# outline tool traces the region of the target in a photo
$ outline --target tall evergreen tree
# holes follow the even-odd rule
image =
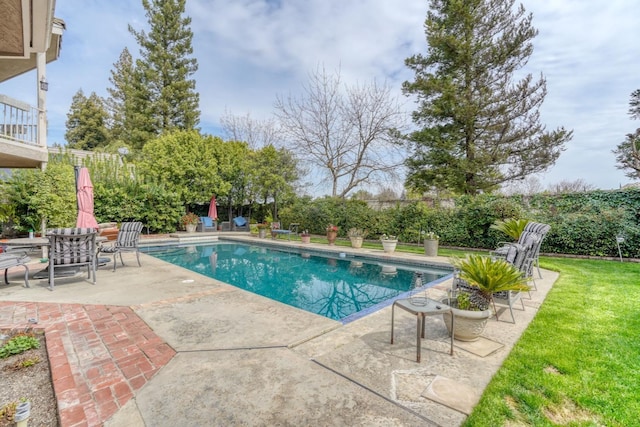
[[[548,133],[540,122],[539,109],[546,95],[546,81],[542,75],[535,81],[530,73],[517,81],[514,74],[526,64],[533,50],[532,41],[537,34],[532,25],[532,14],[526,15],[523,5],[514,10],[514,0],[431,0],[425,24],[425,33],[428,46],[426,55],[417,54],[405,60],[406,65],[415,72],[415,81],[403,83],[403,90],[406,95],[416,95],[419,107],[413,114],[413,121],[421,128],[409,136],[416,153],[407,160],[408,172],[407,185],[420,191],[435,188],[470,194],[493,191],[500,184],[542,171],[554,164],[563,149],[564,143],[571,139],[573,133],[561,127]]]
[[[635,132],[627,134],[625,141],[619,144],[613,152],[616,156],[617,164],[618,169],[626,170],[625,176],[634,179],[640,179],[640,128],[636,128]],[[640,120],[640,89],[636,89],[631,95],[629,106],[629,114],[632,119]]]
[[[110,96],[106,102],[107,107],[110,114],[110,127],[112,138],[112,142],[119,146],[123,145],[137,149],[141,149],[146,141],[154,137],[157,133],[157,126],[155,126],[151,110],[151,105],[148,101],[149,97],[149,90],[145,85],[141,73],[136,69],[131,55],[126,46],[115,64],[109,80],[113,86],[107,89]]]
[[[199,121],[199,96],[195,89],[195,80],[189,78],[197,69],[197,59],[189,57],[193,54],[192,43],[193,34],[190,28],[191,19],[184,16],[186,0],[142,0],[150,28],[149,32],[137,31],[130,25],[129,30],[134,36],[140,46],[140,58],[135,62],[137,86],[134,92],[136,99],[135,103],[139,112],[143,112],[149,121],[144,125],[154,129],[155,135],[176,129],[185,130],[195,129]]]
[[[106,125],[108,118],[108,114],[105,107],[103,99],[94,92],[87,98],[81,88],[73,97],[69,112],[67,115],[65,139],[69,148],[88,150],[92,150],[98,147],[105,147],[109,141],[109,132]]]

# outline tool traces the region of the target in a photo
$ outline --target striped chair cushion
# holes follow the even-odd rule
[[[51,244],[49,256],[55,265],[77,264],[90,262],[94,259],[96,251],[95,240],[96,233],[94,228],[58,228],[52,230],[48,235]]]

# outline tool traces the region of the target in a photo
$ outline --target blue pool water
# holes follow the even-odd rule
[[[423,283],[432,282],[450,274],[451,270],[435,268],[420,268],[382,263],[373,260],[328,254],[317,253],[225,242],[220,242],[200,246],[156,247],[143,249],[148,254],[165,261],[277,301],[336,320],[344,320],[410,290],[415,270],[423,273]]]

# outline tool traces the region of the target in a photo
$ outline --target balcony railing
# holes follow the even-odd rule
[[[5,95],[0,95],[0,138],[4,138],[18,142],[34,145],[38,145],[38,131],[37,127],[38,119],[38,109],[24,102],[13,99]]]

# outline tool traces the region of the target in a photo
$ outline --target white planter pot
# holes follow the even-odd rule
[[[387,253],[392,253],[395,251],[397,244],[397,240],[381,240],[384,252]]]
[[[195,233],[197,226],[197,224],[186,224],[185,226],[187,233]]]
[[[442,300],[443,303],[451,306],[452,312],[455,318],[454,338],[461,341],[477,341],[484,331],[488,320],[492,314],[491,310],[475,311],[461,310],[455,307],[457,301],[454,300],[452,306],[449,297]],[[443,318],[449,332],[451,332],[451,313],[443,313]]]
[[[424,247],[425,255],[433,257],[437,256],[438,251],[438,247],[439,241],[434,239],[425,239],[424,242]]]
[[[363,243],[363,238],[361,237],[350,237],[351,245],[354,248],[361,248]]]

